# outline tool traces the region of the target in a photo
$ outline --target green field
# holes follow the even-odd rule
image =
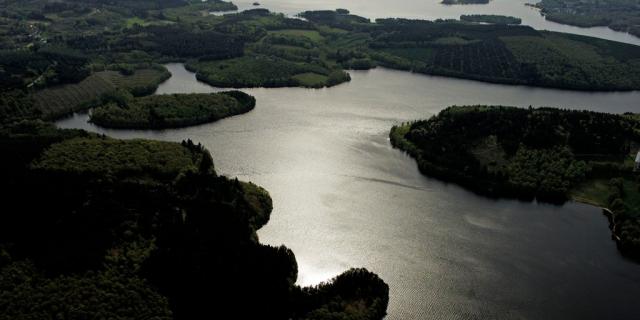
[[[269,31],[269,34],[284,35],[292,36],[305,37],[317,43],[324,41],[324,38],[318,31],[314,30],[291,29],[290,29],[285,29],[283,30]]]
[[[305,87],[321,87],[325,85],[328,79],[328,76],[310,72],[309,73],[305,73],[294,75],[292,78]]]

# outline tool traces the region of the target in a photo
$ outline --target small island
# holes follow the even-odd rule
[[[463,21],[475,23],[499,24],[510,25],[519,25],[522,23],[522,19],[510,16],[496,15],[472,14],[474,15],[461,15],[459,20]]]
[[[634,258],[640,258],[640,182],[634,161],[640,146],[640,122],[636,115],[616,115],[585,111],[574,111],[549,108],[520,108],[496,106],[455,106],[446,109],[429,119],[393,127],[390,136],[393,146],[405,151],[417,160],[421,173],[441,179],[457,183],[477,193],[493,197],[503,197],[559,203],[569,200],[579,201],[603,207],[610,219],[613,236],[622,252]]]
[[[255,107],[255,98],[238,90],[218,93],[204,94],[177,94],[157,95],[135,98],[125,95],[116,94],[103,98],[109,102],[92,110],[90,117],[90,121],[100,126],[111,128],[144,129],[154,129],[173,128],[189,126],[216,121],[223,118],[248,112]]]

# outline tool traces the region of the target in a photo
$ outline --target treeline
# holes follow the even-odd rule
[[[216,174],[210,155],[203,147],[188,140],[180,144],[139,140],[121,141],[76,130],[58,130],[53,125],[40,122],[23,122],[0,129],[0,151],[13,156],[0,158],[3,177],[0,190],[6,197],[5,206],[21,210],[4,212],[0,218],[0,305],[4,306],[1,319],[73,317],[80,318],[112,317],[117,318],[192,319],[201,316],[280,319],[300,318],[328,305],[332,315],[314,317],[321,320],[345,316],[380,320],[385,313],[389,289],[380,279],[364,270],[350,272],[317,290],[306,291],[296,286],[297,266],[293,253],[288,248],[264,246],[258,243],[255,231],[267,221],[272,205],[264,191]]]
[[[90,121],[100,126],[113,128],[148,129],[174,128],[200,124],[215,121],[227,117],[248,112],[255,107],[255,98],[240,91],[234,91],[206,94],[181,94],[157,95],[135,98],[126,91],[118,91],[110,95],[103,97],[103,105],[92,110],[90,117]]]

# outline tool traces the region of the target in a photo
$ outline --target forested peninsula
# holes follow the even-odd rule
[[[231,91],[219,93],[201,94],[180,94],[154,95],[136,98],[124,91],[103,97],[106,103],[99,107],[93,109],[90,115],[90,121],[102,127],[134,129],[158,129],[183,127],[215,121],[223,118],[248,112],[254,108],[256,102],[254,97],[240,91]]]
[[[520,108],[496,106],[454,106],[446,109],[430,119],[408,123],[393,127],[390,134],[393,146],[405,151],[417,160],[420,171],[426,175],[457,183],[477,193],[494,197],[506,197],[560,203],[570,199],[604,207],[610,219],[613,236],[622,252],[631,257],[640,258],[640,176],[634,169],[634,159],[640,148],[640,121],[636,115],[617,115],[585,111],[564,110],[549,108]]]
[[[0,216],[0,319],[194,319],[208,316],[245,319],[383,319],[388,301],[388,286],[374,274],[363,269],[351,269],[327,283],[303,288],[296,285],[297,265],[293,252],[285,247],[272,247],[258,243],[256,231],[269,221],[272,203],[267,191],[255,185],[217,175],[209,151],[189,140],[177,143],[142,140],[118,140],[77,130],[61,130],[41,121],[23,121],[0,128],[0,151],[11,156],[2,158],[2,180],[0,187],[7,210]]]

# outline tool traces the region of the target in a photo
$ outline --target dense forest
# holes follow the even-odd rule
[[[480,194],[497,197],[512,197],[527,200],[537,199],[557,203],[573,198],[578,200],[612,208],[617,214],[615,219],[620,226],[613,231],[627,254],[640,257],[640,207],[635,202],[635,197],[640,197],[638,178],[633,170],[633,163],[640,141],[640,122],[633,116],[556,109],[550,108],[526,109],[510,107],[476,106],[460,107],[454,106],[444,110],[432,118],[394,127],[390,134],[393,145],[411,154],[417,161],[420,169],[424,174],[460,184]],[[635,186],[624,192],[605,191],[605,198],[595,186],[603,181],[616,178]],[[626,201],[625,195],[632,200]]]
[[[100,126],[112,128],[147,129],[158,129],[183,127],[215,121],[223,118],[248,112],[255,108],[255,98],[245,93],[239,91],[205,94],[184,94],[154,95],[135,98],[127,91],[122,90],[103,96],[103,105],[93,109],[90,116],[90,121]]]
[[[302,319],[381,319],[385,314],[388,301],[388,286],[375,275],[363,269],[353,269],[324,284],[304,289],[296,286],[297,266],[293,253],[287,248],[262,245],[257,240],[256,231],[267,222],[272,204],[268,193],[258,186],[217,175],[208,151],[189,140],[177,143],[136,140],[118,140],[77,130],[59,130],[50,124],[37,121],[23,121],[0,129],[0,150],[13,155],[2,159],[3,180],[0,186],[7,208],[21,208],[7,211],[0,218],[0,292],[1,319],[33,319],[52,318],[85,319],[111,318],[120,319],[192,319],[208,315],[236,318]]]
[[[547,19],[555,22],[583,27],[606,26],[616,31],[627,32],[640,37],[640,3],[636,0],[543,0],[535,5],[540,8],[543,15]]]

